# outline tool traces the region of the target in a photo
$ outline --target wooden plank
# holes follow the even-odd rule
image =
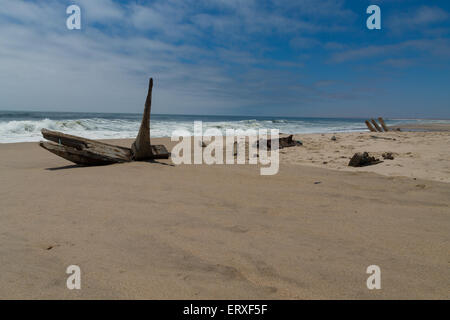
[[[371,132],[377,132],[377,131],[368,120],[365,120],[366,125]]]
[[[374,119],[371,119],[372,124],[373,124],[377,131],[382,132],[383,132],[383,131]]]
[[[88,148],[84,149],[78,149],[74,147],[66,146],[61,144],[57,144],[52,142],[40,142],[40,146],[49,151],[65,159],[80,165],[106,165],[115,163],[126,162],[121,159],[119,159],[113,156],[110,156],[104,153],[100,153],[95,150],[94,151]]]
[[[42,133],[44,137],[48,140],[55,142],[64,146],[71,147],[81,151],[88,149],[91,153],[95,153],[99,155],[104,155],[109,158],[117,160],[114,162],[126,162],[131,161],[131,149],[101,142],[80,137],[70,135],[55,131],[51,131],[46,129],[42,129]]]
[[[41,132],[44,138],[48,140],[67,145],[73,144],[75,148],[78,145],[82,146],[86,146],[89,144],[100,144],[109,146],[121,149],[127,152],[130,151],[130,148],[119,146],[114,145],[94,140],[89,139],[82,137],[71,135],[56,131],[52,131],[44,128]]]
[[[381,125],[385,132],[388,132],[389,130],[384,121],[382,117],[379,117],[378,119]]]

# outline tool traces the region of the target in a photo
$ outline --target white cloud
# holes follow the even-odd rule
[[[117,112],[140,111],[148,75],[156,77],[155,112],[199,112],[213,108],[235,108],[242,105],[267,104],[280,101],[276,94],[271,98],[267,92],[284,92],[285,101],[295,101],[285,84],[293,76],[287,71],[257,69],[256,65],[301,67],[301,61],[275,61],[248,50],[232,44],[233,41],[246,41],[247,34],[257,33],[280,32],[284,33],[302,29],[314,31],[319,27],[311,23],[286,17],[278,12],[259,10],[256,1],[224,1],[207,2],[210,7],[227,7],[222,14],[213,16],[193,10],[196,1],[169,1],[155,2],[146,7],[135,4],[126,5],[112,0],[79,1],[86,22],[81,31],[68,31],[65,26],[66,13],[63,4],[58,1],[49,1],[45,3],[13,0],[4,0],[0,8],[0,15],[5,18],[0,20],[0,105],[0,109],[41,109],[85,111],[94,110]],[[215,39],[222,44],[207,49],[197,44],[197,38],[210,37],[211,28]],[[279,78],[276,84],[260,80]],[[258,49],[261,53],[268,49],[262,45]],[[97,28],[93,23],[106,26]]]
[[[96,22],[104,24],[111,24],[117,22],[117,20],[123,19],[125,15],[123,10],[118,4],[118,3],[111,0],[77,0],[76,4],[80,5],[81,8],[87,17],[87,22]]]
[[[317,33],[332,34],[346,29],[337,24],[355,19],[354,14],[343,6],[344,1],[336,0],[314,1],[310,0],[288,1],[275,0],[266,2],[264,7],[259,1],[219,0],[154,1],[145,5],[141,1],[128,4],[111,0],[79,0],[85,23],[80,31],[68,31],[65,25],[66,14],[64,2],[53,0],[38,2],[18,0],[2,0],[0,10],[0,109],[21,109],[125,112],[141,112],[149,75],[155,77],[154,111],[161,113],[219,113],[250,112],[259,108],[276,112],[282,109],[325,100],[356,99],[355,88],[348,86],[339,87],[340,92],[333,91],[334,82],[320,82],[319,78],[301,74],[307,55],[298,55],[293,58],[272,58],[272,53],[279,48],[265,39],[269,37],[285,39],[285,44],[300,48],[324,47],[338,51],[332,53],[333,61],[345,61],[370,57],[387,51],[393,54],[407,48],[428,51],[435,55],[448,53],[448,41],[401,44],[398,50],[395,45],[352,47],[335,41],[322,44],[313,36]]]
[[[405,52],[417,54],[421,54],[426,53],[435,56],[446,56],[450,55],[450,41],[447,39],[421,39],[419,40],[410,40],[388,45],[371,45],[354,49],[350,49],[334,53],[331,57],[331,61],[336,62],[340,62],[353,61],[368,58],[378,57],[380,58],[391,57]]]
[[[385,65],[398,68],[405,68],[410,67],[416,64],[416,60],[415,59],[397,58],[389,58],[382,62],[383,65]]]
[[[290,41],[290,45],[295,48],[311,48],[317,46],[321,44],[320,41],[317,40],[313,38],[299,37],[295,37]]]
[[[433,25],[446,20],[449,18],[449,14],[444,10],[438,7],[422,6],[417,8],[407,9],[403,12],[398,12],[394,14],[391,14],[388,16],[386,24],[390,31],[398,34],[402,34],[407,31],[412,30],[425,31],[429,31],[430,26],[432,27]]]

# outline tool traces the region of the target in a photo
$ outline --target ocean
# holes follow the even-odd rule
[[[134,138],[139,130],[142,114],[114,113],[88,113],[54,112],[0,111],[0,143],[29,142],[42,140],[41,129],[45,128],[92,139],[105,139]],[[325,133],[363,131],[367,130],[363,119],[357,118],[326,118],[237,116],[185,115],[151,114],[151,137],[170,137],[175,129],[184,129],[193,134],[193,121],[203,121],[203,130],[210,128],[217,128],[225,134],[225,129],[279,129],[281,133],[295,134],[300,133]],[[387,125],[391,125],[411,123],[450,122],[446,120],[394,119],[385,119]]]

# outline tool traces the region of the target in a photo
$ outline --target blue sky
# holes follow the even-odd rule
[[[110,0],[43,1],[2,0],[0,7],[0,110],[88,111],[109,112],[142,112],[148,77],[155,77],[153,113],[249,115],[348,117],[378,116],[414,118],[450,118],[450,1],[382,0],[253,0],[116,1]],[[74,3],[81,7],[82,30],[66,29],[66,7]],[[382,30],[366,29],[366,9],[371,3],[381,7]]]

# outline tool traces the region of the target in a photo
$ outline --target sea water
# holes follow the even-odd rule
[[[142,118],[142,114],[121,113],[86,113],[19,111],[0,111],[0,143],[25,142],[42,140],[41,129],[45,128],[92,139],[107,139],[130,138],[136,137]],[[202,121],[204,130],[211,128],[218,128],[225,134],[225,129],[279,129],[280,133],[294,134],[303,133],[324,133],[362,131],[367,130],[363,119],[351,118],[327,118],[236,116],[194,115],[183,115],[151,114],[151,137],[171,137],[173,130],[184,129],[193,134],[193,121]],[[420,123],[441,122],[437,120],[385,119],[387,125],[392,125],[410,123]]]

